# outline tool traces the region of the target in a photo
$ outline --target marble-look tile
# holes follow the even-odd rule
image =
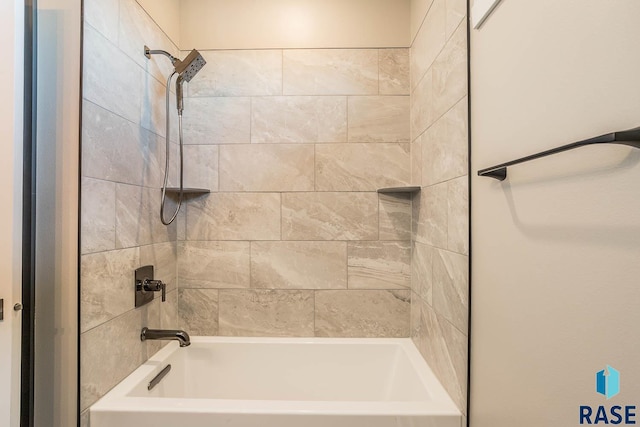
[[[251,242],[251,287],[274,289],[280,288],[289,289],[347,289],[347,267],[345,261],[347,254],[347,242],[294,242],[282,241],[280,242]]]
[[[410,309],[410,290],[349,290],[339,291],[327,290],[325,291],[316,291],[315,301],[316,299],[315,330],[316,336],[327,337],[407,337],[409,333]]]
[[[144,77],[144,86],[142,90],[140,117],[139,122],[142,127],[164,138],[166,133],[166,122],[167,118],[166,103],[166,86],[155,79],[149,74],[145,72]],[[174,94],[170,93],[170,105],[169,113],[171,141],[178,141],[178,122],[176,106],[176,99]],[[185,117],[189,114],[185,111],[184,115]]]
[[[410,115],[410,98],[406,96],[354,96],[348,98],[348,142],[410,142],[410,129],[409,125]]]
[[[123,118],[88,101],[84,101],[82,116],[83,120],[82,133],[82,170],[84,176],[136,185],[142,185],[144,181],[145,159],[145,143],[140,136],[141,132],[139,126]]]
[[[84,254],[95,252],[115,249],[116,245],[116,183],[88,178],[82,178],[81,189],[81,253]]]
[[[178,297],[180,324],[180,328],[186,331],[193,336],[213,336],[218,335],[218,289],[180,289]]]
[[[422,143],[422,184],[428,186],[467,174],[468,168],[468,126],[467,97],[465,97],[439,119],[423,134]]]
[[[282,239],[287,240],[378,240],[378,200],[377,193],[348,193],[317,192],[313,193],[282,193]]]
[[[423,23],[428,11],[432,4],[434,0],[411,0],[411,11],[410,15],[411,25],[411,35],[412,41],[416,36],[418,31]]]
[[[219,290],[219,334],[223,336],[313,336],[314,318],[314,291],[306,290]]]
[[[414,197],[412,221],[413,223],[415,240],[433,246],[440,248],[447,248],[448,216],[447,198],[448,192],[448,187],[447,182],[428,187],[423,187],[421,193]]]
[[[179,244],[178,269],[180,288],[248,288],[250,284],[250,242],[218,241],[187,241]]]
[[[90,416],[89,418],[90,413],[89,410],[86,410],[80,414],[80,427],[90,427]]]
[[[422,160],[423,143],[422,140],[425,134],[422,134],[411,143],[410,151],[411,161],[411,185],[422,186],[422,167],[423,169]]]
[[[434,0],[420,29],[411,47],[411,82],[413,89],[417,85],[436,59],[446,42],[445,17],[446,13],[445,0]]]
[[[461,177],[448,182],[448,249],[462,254],[467,254],[469,249],[469,208],[468,185],[468,176]]]
[[[465,25],[461,25],[454,33],[436,60],[433,65],[433,88],[434,118],[440,117],[468,93],[467,68],[467,34]]]
[[[251,134],[250,123],[251,99],[243,97],[196,97],[184,99],[185,109],[183,119],[184,125],[184,140],[186,144],[200,144],[209,145],[216,144],[249,143]]]
[[[467,256],[454,253],[442,250],[436,250],[433,257],[433,306],[435,310],[462,332],[467,334],[468,326],[468,312],[469,304],[468,297],[469,293],[468,266],[469,261]]]
[[[345,142],[347,138],[347,98],[343,96],[277,96],[275,97],[258,97],[252,99],[251,124],[251,143],[284,143]]]
[[[93,27],[111,42],[117,45],[119,22],[119,0],[92,0],[84,2],[84,18],[85,22]]]
[[[406,241],[411,239],[411,194],[395,193],[397,194],[379,194],[379,240],[399,240]]]
[[[223,51],[202,51],[201,53],[207,64],[189,84],[188,91],[190,96],[249,96],[282,95],[282,50],[225,50]]]
[[[143,89],[143,70],[132,60],[90,26],[85,26],[84,35],[83,90],[83,98],[88,100],[135,123],[139,123],[140,118],[141,100]]]
[[[280,194],[276,193],[212,193],[207,196],[190,202],[187,213],[187,227],[186,234],[187,240],[279,240],[281,235],[281,221]]]
[[[167,293],[177,288],[177,255],[178,257],[177,243],[174,241],[142,246],[140,248],[140,266],[149,265],[154,265],[154,278],[163,281],[166,285]],[[156,293],[156,298],[160,295]]]
[[[316,153],[315,175],[316,179],[316,191],[375,191],[380,188],[406,185],[410,179],[410,147],[408,143],[381,143],[377,144],[357,143],[350,144],[318,144],[315,149]]]
[[[446,0],[446,37],[448,40],[461,23],[466,16],[467,12],[467,1],[463,0]],[[464,22],[462,25],[466,25]]]
[[[161,223],[159,215],[160,209],[160,191],[156,188],[147,188],[122,184],[117,184],[116,189],[116,248],[123,248],[170,241],[175,239],[176,234],[175,225],[166,226]],[[166,216],[170,215],[174,208],[172,203],[167,203],[166,208]]]
[[[284,50],[283,55],[283,91],[285,95],[373,95],[378,94],[378,51],[374,49],[298,49],[296,50]]]
[[[418,348],[429,365],[433,370],[437,377],[459,409],[466,409],[468,340],[467,336],[462,333],[441,317],[427,304],[423,302],[421,313],[421,322],[418,333],[420,337],[415,340]]]
[[[153,50],[165,50],[177,58],[180,52],[177,48],[143,8],[134,0],[120,0],[120,18],[118,46],[124,52],[159,82],[165,84],[167,77],[174,71],[170,60],[163,55],[153,55],[149,60],[144,54],[144,46],[146,45]]]
[[[241,144],[239,145],[220,145],[220,191],[314,191],[314,146],[309,144]]]
[[[81,334],[80,341],[81,350],[80,355],[80,410],[82,411],[88,408],[145,361],[147,356],[147,348],[146,343],[140,341],[140,330],[144,326],[146,315],[146,309],[139,309],[130,311],[112,320]]]
[[[410,92],[410,72],[409,49],[405,48],[399,49],[379,49],[379,91],[380,95],[408,95]]]
[[[143,325],[151,329],[162,329],[161,314],[162,309],[161,305],[166,303],[162,303],[160,298],[154,298],[154,300],[143,307]],[[145,359],[153,355],[163,348],[168,343],[160,340],[150,340],[145,342],[146,346],[146,355]]]
[[[219,159],[219,146],[215,145],[184,145],[184,186],[187,187],[208,189],[214,192],[219,190],[219,175],[218,171]]]
[[[80,318],[81,332],[84,332],[116,317],[134,308],[132,272],[140,266],[139,253],[138,247],[133,249],[117,250],[85,255],[81,256],[80,297],[82,310]]]
[[[180,323],[178,313],[178,308],[179,298],[178,289],[173,289],[166,294],[166,301],[161,303],[161,299],[157,299],[160,301],[160,324],[162,329],[180,329]]]
[[[348,289],[405,289],[411,286],[411,249],[410,242],[391,241],[391,242],[381,241],[377,242],[348,242]]]
[[[436,250],[432,247],[415,241],[412,243],[411,266],[411,288],[415,294],[429,304],[433,304],[433,255]]]
[[[419,348],[422,346],[420,341],[422,337],[419,330],[420,326],[422,301],[418,295],[412,291],[411,293],[410,310],[410,337],[413,341],[416,347]]]
[[[430,68],[412,92],[411,99],[410,124],[412,141],[421,135],[434,120],[433,72]]]

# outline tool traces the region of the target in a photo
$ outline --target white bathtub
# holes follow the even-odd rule
[[[418,426],[423,427],[460,427],[462,416],[409,339],[248,338],[193,337],[191,346],[182,349],[174,342],[164,348],[91,407],[90,422],[92,427],[358,427]],[[147,390],[148,383],[169,363],[172,370],[151,391]]]

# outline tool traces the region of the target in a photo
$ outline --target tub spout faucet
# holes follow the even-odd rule
[[[187,332],[180,330],[173,330],[151,329],[144,327],[142,330],[140,335],[141,341],[150,340],[178,340],[180,347],[185,347],[190,345],[190,338]]]

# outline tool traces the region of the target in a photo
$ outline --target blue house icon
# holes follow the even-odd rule
[[[620,373],[615,369],[608,365],[607,364],[606,370],[602,370],[596,373],[596,391],[601,394],[606,396],[607,400],[613,397],[619,393],[620,389]]]

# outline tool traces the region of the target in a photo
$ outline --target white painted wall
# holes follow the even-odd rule
[[[579,405],[638,405],[640,393],[640,341],[638,333],[640,297],[640,151],[626,147],[607,146],[585,148],[510,168],[508,180],[503,183],[475,176],[472,184],[472,222],[471,427],[578,426]],[[640,126],[640,52],[638,48],[640,3],[635,0],[602,1],[598,0],[504,0],[479,30],[471,30],[472,171],[577,140],[612,131]],[[595,392],[595,374],[609,363],[622,374],[622,393],[609,401]]]
[[[22,119],[22,111],[23,17],[24,4],[21,0],[0,2],[0,38],[3,42],[3,55],[4,63],[0,70],[0,93],[4,94],[4,102],[0,102],[0,183],[0,198],[3,202],[0,212],[0,278],[0,298],[4,299],[5,320],[0,322],[0,425],[14,427],[19,426],[20,354],[20,312],[15,312],[12,308],[15,303],[20,301],[21,259],[21,205]]]
[[[272,48],[335,48],[406,47],[410,45],[409,17],[411,8],[409,0],[215,0],[182,0],[181,12],[180,45],[181,49],[249,49]]]

